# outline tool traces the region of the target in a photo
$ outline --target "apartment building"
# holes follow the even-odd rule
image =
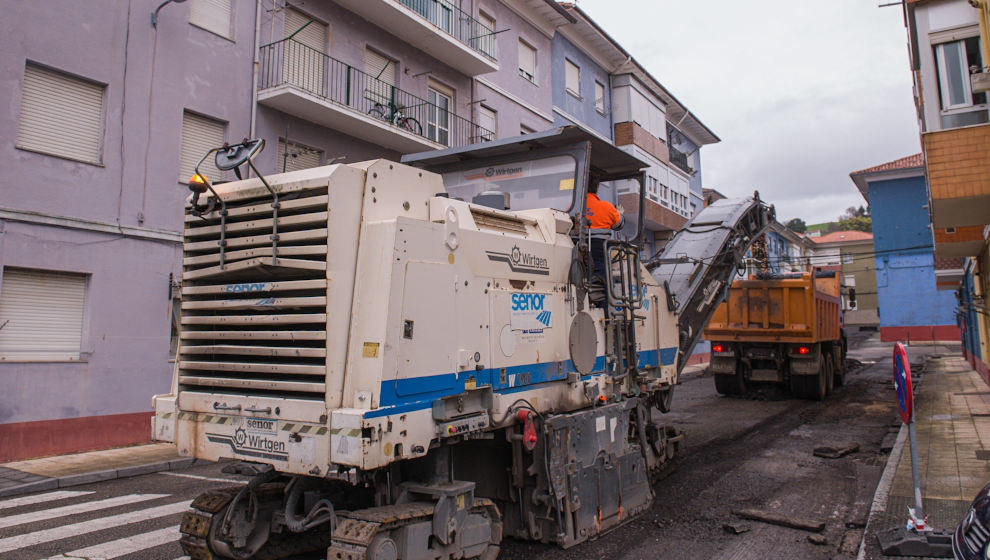
[[[990,318],[985,297],[990,287],[990,250],[987,245],[990,234],[990,96],[990,8],[986,2],[959,0],[906,0],[903,5],[909,46],[909,52],[928,189],[928,207],[934,234],[936,274],[944,277],[960,266],[951,259],[964,257],[962,282],[939,282],[940,287],[957,289],[962,307],[959,311],[963,330],[964,354],[974,367],[990,381]]]
[[[126,5],[105,0],[84,3],[56,0],[23,4],[0,21],[4,46],[0,68],[9,79],[0,87],[11,106],[0,118],[4,131],[0,147],[0,361],[0,461],[147,441],[149,435],[150,395],[168,392],[176,344],[175,311],[180,303],[182,209],[193,169],[209,148],[251,137],[265,138],[267,148],[255,161],[264,174],[465,145],[575,123],[607,139],[613,138],[614,72],[628,57],[578,10],[547,0],[276,0],[272,1],[190,0],[183,2],[136,0]],[[233,179],[205,162],[200,169],[213,180]]]
[[[942,268],[936,275],[932,229],[927,208],[928,201],[923,156],[919,153],[852,173],[850,177],[870,206],[873,232],[873,271],[876,283],[879,329],[883,341],[952,340],[960,337],[955,316],[957,303],[953,290],[962,278],[961,259],[955,258],[954,270]],[[952,286],[951,290],[938,289],[939,280]]]

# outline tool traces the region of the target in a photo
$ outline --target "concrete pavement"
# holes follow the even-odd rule
[[[159,443],[43,458],[0,464],[0,497],[10,496],[138,475],[186,468],[195,463],[195,459],[179,457],[172,444]]]
[[[968,512],[970,503],[976,494],[990,479],[990,389],[983,380],[955,350],[956,345],[926,358],[922,371],[913,371],[915,394],[915,421],[918,443],[918,454],[924,510],[932,527],[951,531]],[[877,534],[896,526],[903,526],[908,518],[908,508],[914,505],[910,450],[905,426],[901,430],[876,493],[859,558],[892,558],[881,554],[876,538]]]

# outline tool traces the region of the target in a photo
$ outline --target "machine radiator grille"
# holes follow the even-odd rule
[[[257,396],[324,400],[326,368],[327,281],[326,276],[328,209],[327,187],[288,194],[280,199],[277,244],[273,244],[273,210],[270,199],[256,198],[228,204],[226,223],[222,226],[218,211],[202,216],[186,215],[179,360],[179,384],[186,390]],[[225,246],[221,252],[221,235]]]
[[[471,214],[478,228],[513,233],[524,235],[527,233],[525,222],[521,219],[501,216],[485,213],[472,209]]]

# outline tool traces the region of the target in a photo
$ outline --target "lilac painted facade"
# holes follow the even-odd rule
[[[319,151],[319,163],[398,157],[404,153],[480,141],[488,137],[479,123],[494,115],[494,136],[501,138],[554,127],[556,90],[554,36],[558,29],[577,21],[568,11],[548,0],[471,0],[460,5],[473,24],[494,20],[497,33],[489,36],[495,57],[477,55],[477,36],[461,38],[445,51],[434,46],[450,39],[444,29],[424,27],[407,0],[297,2],[296,11],[328,28],[326,45],[306,59],[307,83],[287,67],[286,51],[274,51],[287,32],[285,3],[232,2],[229,33],[217,33],[190,21],[197,0],[163,6],[154,28],[148,19],[161,0],[135,0],[131,2],[56,0],[17,4],[0,22],[3,45],[0,120],[0,198],[0,299],[4,289],[3,271],[49,271],[81,275],[85,283],[80,349],[71,360],[19,359],[0,353],[0,460],[147,441],[151,394],[168,392],[173,366],[169,356],[174,292],[181,274],[182,207],[188,192],[181,180],[184,114],[191,114],[222,125],[224,140],[232,143],[251,136],[264,138],[269,148],[255,161],[264,173],[280,170],[280,139]],[[88,163],[19,146],[29,67],[80,80],[102,91],[98,161]],[[403,110],[421,122],[422,133],[403,131],[387,118],[368,115],[369,91],[382,82],[368,73],[367,49],[395,63],[394,84],[388,85],[390,99],[406,99]],[[438,91],[449,99],[450,136],[427,130],[443,113],[420,102],[435,99]],[[536,51],[533,79],[520,72],[520,41]],[[594,112],[590,128],[611,139],[611,115]],[[401,15],[402,29],[388,28],[377,14],[387,8]],[[589,74],[609,85],[608,68],[598,66]],[[358,91],[352,81],[335,90],[334,78],[363,80]],[[589,55],[571,44],[573,57]],[[275,81],[264,70],[278,70]]]

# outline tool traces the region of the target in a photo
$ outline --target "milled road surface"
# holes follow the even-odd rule
[[[656,498],[649,512],[592,542],[568,550],[517,541],[505,541],[500,558],[545,560],[614,558],[631,559],[729,558],[742,560],[854,558],[887,454],[880,450],[882,441],[898,420],[892,387],[889,344],[881,344],[876,338],[853,340],[849,357],[864,363],[847,377],[846,385],[822,403],[793,399],[786,392],[767,389],[743,399],[718,396],[711,377],[685,378],[675,391],[673,410],[664,418],[688,434],[671,474],[655,486]],[[751,508],[825,522],[825,544],[812,544],[807,537],[816,533],[740,519],[732,511]],[[839,459],[822,459],[811,454],[816,446],[840,446],[857,442],[860,451]],[[920,365],[924,347],[912,350],[911,359]],[[730,525],[747,532],[732,535],[723,526]]]
[[[849,374],[846,385],[824,402],[797,401],[784,392],[766,388],[744,399],[717,396],[711,377],[686,377],[676,389],[673,410],[663,418],[688,434],[668,476],[655,486],[656,500],[648,512],[600,538],[565,551],[552,546],[509,540],[503,543],[501,559],[514,560],[681,558],[722,558],[763,560],[781,558],[855,558],[877,482],[887,457],[880,445],[898,420],[890,377],[890,346],[874,339],[853,340],[850,356],[864,364]],[[0,558],[13,560],[47,558],[63,555],[150,560],[169,560],[181,557],[177,528],[184,506],[202,491],[245,479],[221,473],[219,465],[205,464],[175,474],[158,473],[70,488],[71,494],[42,493],[44,501],[31,504],[0,499]],[[808,532],[738,518],[732,512],[746,507],[825,522],[825,544],[811,544]],[[858,443],[860,451],[839,459],[823,459],[811,455],[816,446]],[[911,348],[912,363],[920,365],[927,347]],[[747,532],[737,535],[725,531],[725,524]]]

